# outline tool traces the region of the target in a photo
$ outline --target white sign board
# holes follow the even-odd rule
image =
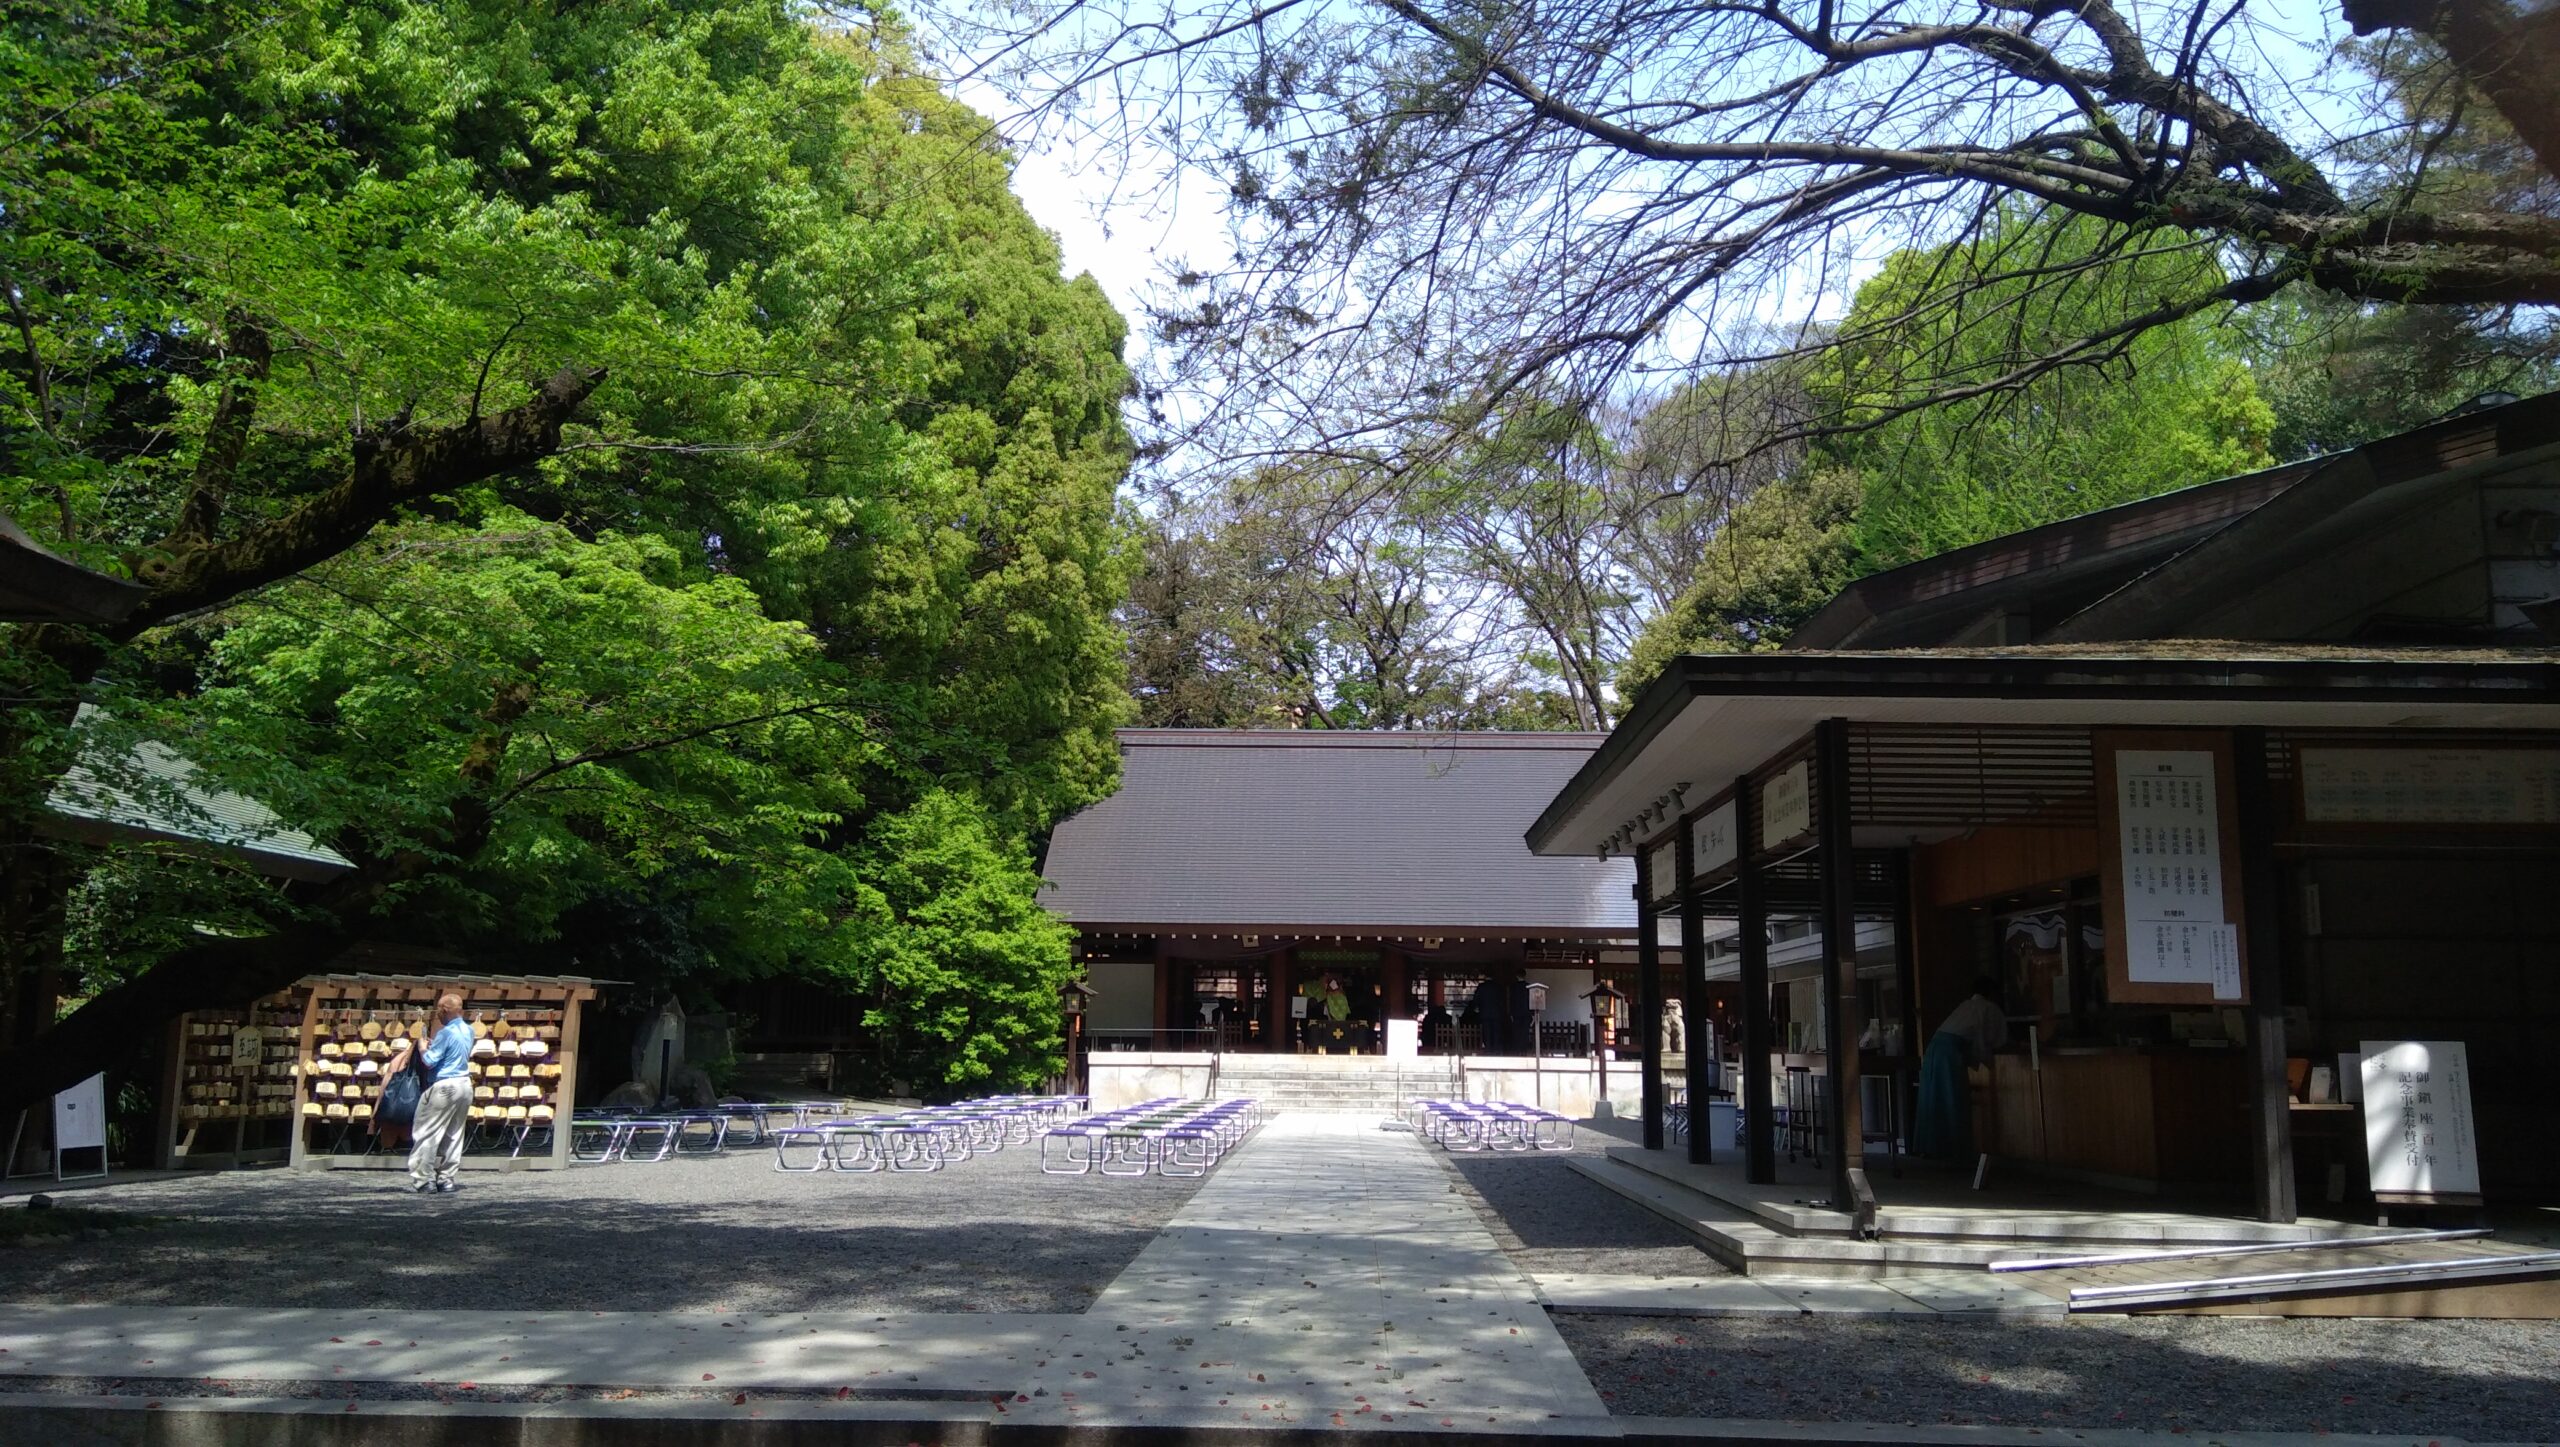
[[[1691,830],[1692,866],[1695,874],[1704,874],[1728,865],[1738,857],[1735,801],[1727,800],[1692,823]]]
[[[1673,895],[1677,889],[1675,848],[1667,844],[1650,851],[1647,860],[1648,899],[1659,901]]]
[[[2478,1196],[2480,1187],[2466,1050],[2462,1042],[2420,1041],[2383,1042],[2361,1041],[2360,1071],[2370,1186],[2377,1196]]]
[[[1763,788],[1761,802],[1760,848],[1766,850],[1808,832],[1811,826],[1809,780],[1810,762],[1801,760],[1788,769],[1768,780]]]
[[[232,1032],[229,1044],[229,1055],[232,1068],[239,1070],[255,1070],[263,1064],[264,1046],[264,1034],[258,1026],[247,1026]]]
[[[89,1149],[103,1149],[106,1145],[106,1118],[104,1094],[104,1078],[102,1074],[89,1077],[54,1097],[54,1143],[56,1152]]]
[[[2358,824],[2447,823],[2542,825],[2560,823],[2560,750],[2305,748],[2300,756],[2304,813],[2306,822]]]
[[[2126,934],[2126,979],[2142,983],[2201,984],[2212,986],[2217,999],[2240,999],[2237,929],[2226,921],[2214,754],[2204,751],[2124,749],[2116,752],[2118,839]]]

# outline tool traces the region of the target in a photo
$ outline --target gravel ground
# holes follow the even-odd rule
[[[457,1196],[414,1197],[399,1172],[249,1170],[146,1180],[62,1193],[63,1202],[161,1217],[153,1226],[0,1250],[0,1302],[387,1307],[429,1300],[444,1309],[970,1312],[1082,1312],[1200,1184],[1196,1181],[1042,1176],[1035,1151],[1018,1146],[934,1173],[857,1175],[777,1173],[768,1152],[520,1173],[467,1172]]]
[[[646,1388],[561,1385],[348,1381],[297,1379],[55,1377],[8,1377],[8,1393],[156,1399],[292,1399],[367,1402],[427,1401],[533,1405],[594,1401],[707,1401],[804,1403],[894,1401],[992,1402],[1006,1394],[944,1389],[756,1389],[743,1392],[717,1388]]]
[[[1561,1153],[1477,1154],[1439,1152],[1464,1184],[1465,1194],[1513,1262],[1526,1272],[1587,1272],[1689,1277],[1726,1274],[1725,1269],[1669,1223],[1568,1168]],[[1583,1150],[1599,1150],[1599,1138],[1585,1134]]]
[[[1867,1318],[1838,1316],[1671,1318],[1558,1313],[1555,1322],[1605,1402],[1622,1415],[2202,1431],[2312,1431],[2458,1436],[2475,1442],[2560,1441],[2560,1323],[2177,1317],[1969,1320],[1944,1317]]]

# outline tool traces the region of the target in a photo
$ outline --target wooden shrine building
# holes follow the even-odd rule
[[[1093,1047],[1378,1053],[1389,1021],[1413,1021],[1424,1052],[1526,1054],[1533,1031],[1549,1053],[1588,1053],[1589,992],[1599,972],[1635,963],[1633,868],[1624,858],[1537,857],[1522,844],[1522,830],[1601,743],[1598,734],[1369,732],[1125,729],[1118,736],[1125,774],[1118,792],[1059,824],[1045,856],[1043,903],[1077,929],[1094,997],[1083,1024]],[[1532,984],[1543,986],[1544,1008],[1527,1027],[1510,1010]],[[1326,983],[1340,986],[1346,1019],[1327,1022]]]
[[[1525,837],[1542,857],[1636,863],[1646,901],[1636,934],[1669,920],[1691,947],[1681,988],[1698,999],[1730,973],[1744,1002],[1733,1060],[1746,1179],[1772,1181],[1791,1072],[1811,1076],[1832,1205],[1849,1212],[1873,1205],[1867,1153],[1907,1137],[1917,1059],[1931,1029],[1991,975],[2013,1038],[1974,1083],[1975,1137],[2000,1167],[2146,1191],[2230,1195],[2267,1221],[2293,1220],[2300,1201],[2391,1200],[2398,1183],[2368,1178],[2367,1122],[2350,1102],[2360,1055],[2378,1042],[2419,1042],[2463,1066],[2469,1115],[2411,1093],[2406,1144],[2411,1169],[2471,1168],[2490,1203],[2560,1200],[2560,1139],[2545,1062],[2560,1009],[2560,634],[2560,396],[2469,413],[2329,459],[2184,490],[1994,540],[1859,582],[1808,623],[1784,653],[1677,659],[1545,808]],[[1793,1048],[1772,1029],[1768,941],[1791,924],[1820,942],[1814,1029]],[[1660,1150],[1667,1089],[1648,1031],[1645,1144]],[[1724,1083],[1709,1053],[1690,1052],[1688,1089],[1702,1101]],[[1887,977],[1859,968],[1858,941],[1890,936]],[[2371,1158],[2399,1170],[2398,1127]],[[1695,1162],[1714,1154],[1703,1130],[1686,1147]],[[1729,957],[1699,947],[1718,933],[1735,942]]]

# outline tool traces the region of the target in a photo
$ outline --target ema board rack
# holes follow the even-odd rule
[[[368,1130],[376,1106],[405,1050],[418,1051],[435,1031],[429,1009],[412,1003],[385,1007],[370,999],[322,1000],[314,1013],[314,1050],[300,1064],[299,1113],[305,1129],[333,1139],[347,1129]],[[565,1013],[561,1008],[466,1005],[464,1015],[474,1037],[468,1068],[473,1088],[468,1120],[476,1127],[547,1127],[556,1117],[562,1068],[557,1058]]]
[[[237,1009],[201,1010],[182,1016],[172,1027],[164,1086],[165,1156],[180,1167],[215,1167],[285,1160],[297,1096],[298,1041],[307,1006],[306,992],[298,985]]]
[[[546,1168],[568,1164],[567,1131],[556,1129],[574,1107],[580,1010],[596,993],[595,982],[573,978],[470,976],[442,979],[376,976],[323,976],[310,980],[297,1058],[292,1163],[309,1168],[405,1168],[405,1146],[385,1150],[375,1129],[374,1114],[404,1046],[414,1052],[433,1035],[435,999],[449,989],[460,994],[473,1036],[470,1074],[472,1089],[464,1162],[470,1168]]]

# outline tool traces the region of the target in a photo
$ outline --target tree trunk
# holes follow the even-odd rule
[[[97,1072],[119,1066],[155,1039],[168,1020],[193,1009],[236,1008],[323,967],[354,942],[359,932],[351,921],[335,918],[268,936],[205,941],[168,958],[132,980],[104,992],[20,1046],[0,1051],[0,1117],[10,1117]]]
[[[7,841],[13,865],[0,874],[0,988],[0,1045],[13,1047],[29,1041],[51,1024],[61,976],[67,902],[84,871],[53,842],[20,836]]]
[[[103,631],[56,625],[19,626],[0,647],[1,672],[19,698],[0,739],[9,759],[5,792],[0,798],[0,1062],[0,1108],[23,1107],[120,1059],[172,1015],[194,1007],[235,1006],[287,984],[353,941],[380,886],[348,880],[330,895],[362,897],[324,922],[256,940],[211,942],[188,949],[53,1023],[67,903],[83,872],[74,854],[39,831],[51,790],[75,759],[66,727],[114,648],[158,626],[238,598],[344,553],[400,508],[528,466],[558,452],[563,427],[606,375],[601,370],[567,366],[517,407],[448,425],[361,437],[345,477],[291,511],[225,539],[207,535],[221,515],[210,500],[223,479],[202,472],[168,535],[135,562],[135,574],[153,590],[127,620]],[[474,820],[457,819],[457,836],[473,832]]]
[[[2502,0],[2342,0],[2342,15],[2359,35],[2387,29],[2415,30],[2433,37],[2468,82],[2493,105],[2535,157],[2546,174],[2560,180],[2560,10],[2544,4],[2537,13],[2526,13]]]
[[[77,670],[21,646],[34,634],[74,635],[74,630],[23,629],[0,646],[0,674],[20,685],[18,704],[0,727],[0,747],[8,761],[8,787],[0,799],[0,1048],[22,1044],[51,1024],[62,966],[67,904],[87,867],[78,849],[45,833],[50,793],[75,758],[68,730],[76,714],[79,691],[88,683],[100,657],[93,648]]]

